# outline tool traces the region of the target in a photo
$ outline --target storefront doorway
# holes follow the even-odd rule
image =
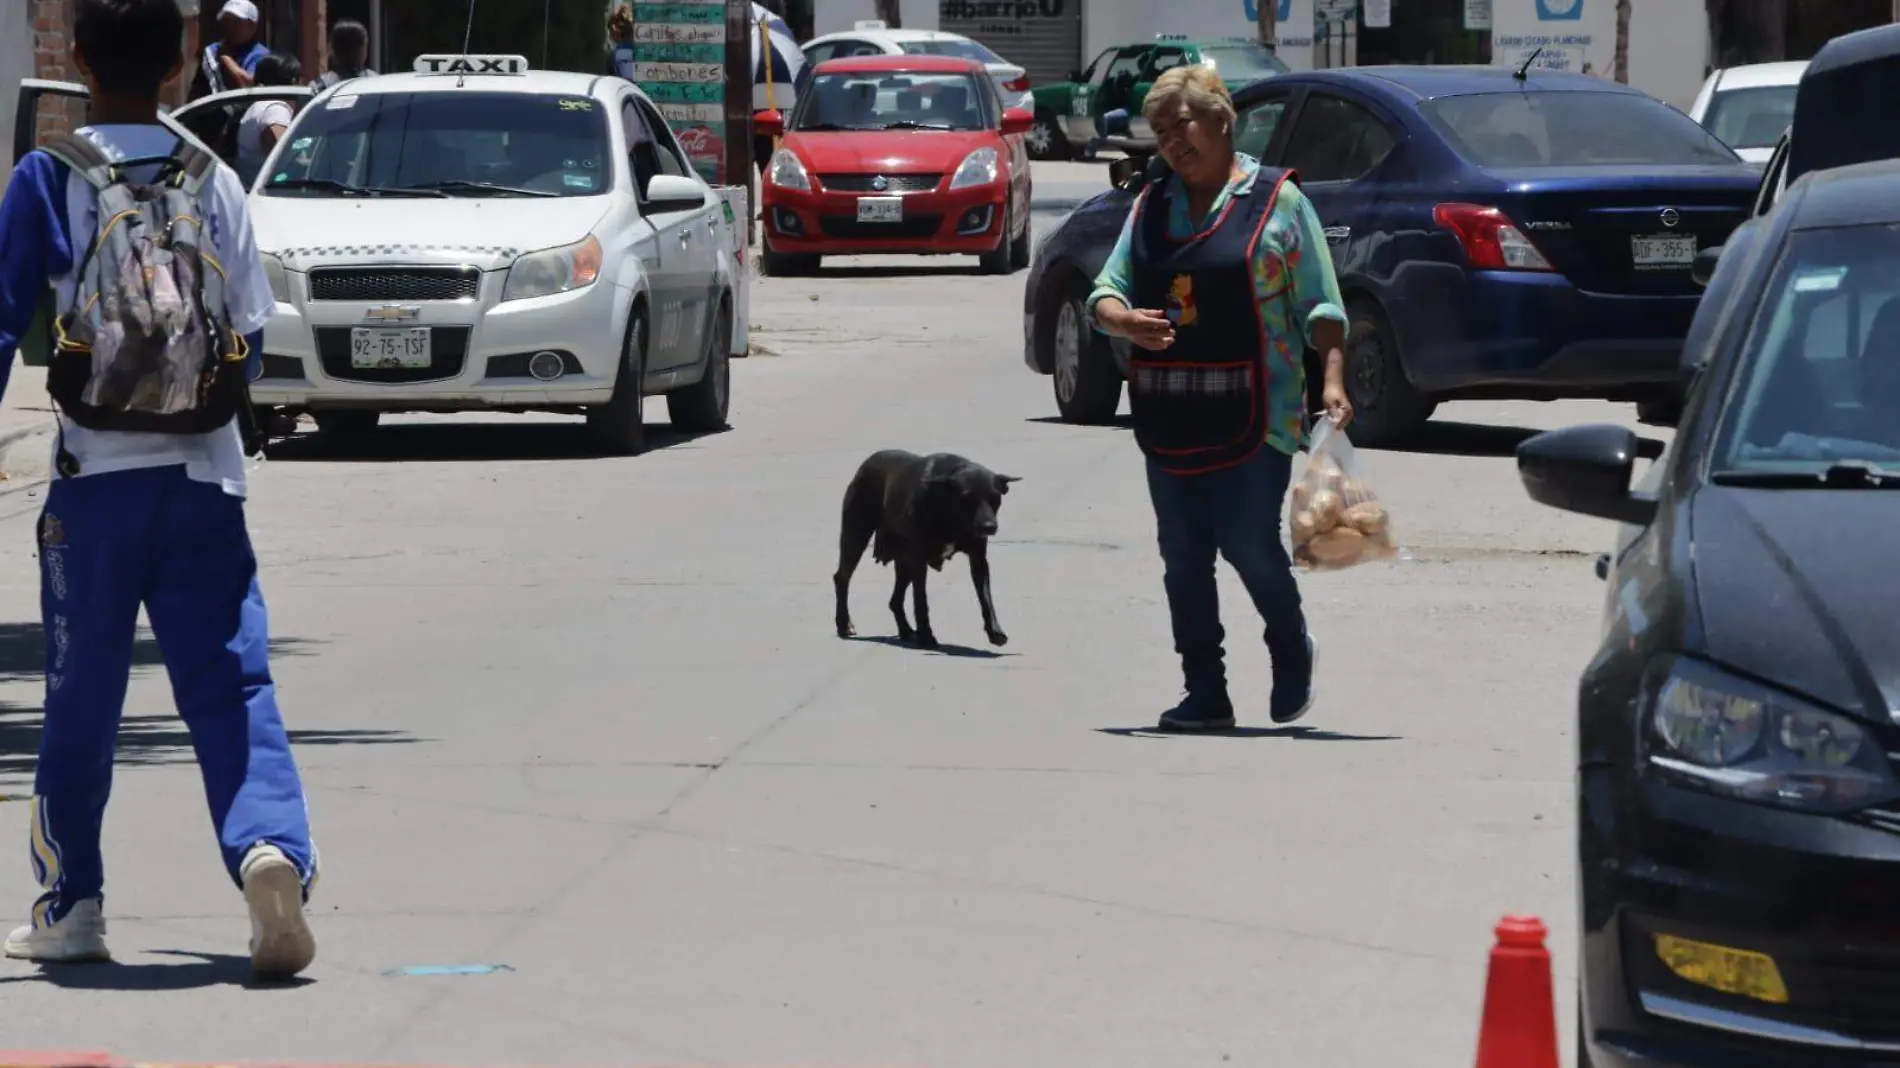
[[[1395,0],[1389,4],[1391,25],[1387,28],[1368,28],[1363,25],[1363,7],[1358,33],[1356,62],[1360,65],[1422,64],[1487,64],[1491,62],[1491,35],[1489,30],[1467,30],[1464,26],[1467,0]]]

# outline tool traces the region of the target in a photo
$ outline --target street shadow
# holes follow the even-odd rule
[[[194,757],[190,732],[175,712],[129,714],[122,717],[115,763],[121,766],[155,766],[190,762]],[[29,775],[34,771],[44,719],[44,708],[0,700],[0,777]],[[42,627],[38,622],[0,621],[0,684],[37,682],[44,677],[44,647]],[[293,746],[321,746],[413,743],[424,740],[400,731],[380,729],[347,730],[293,729],[287,731]],[[164,665],[156,637],[142,629],[135,637],[132,654],[133,676]],[[273,638],[269,649],[273,659],[311,654],[311,641],[294,638]]]
[[[1078,427],[1088,429],[1099,429],[1103,428],[1127,430],[1132,430],[1132,416],[1128,414],[1117,414],[1110,422],[1102,424],[1080,424],[1072,423],[1059,416],[1049,416],[1029,417],[1025,421],[1029,423],[1067,427]]]
[[[959,658],[983,659],[988,660],[1019,656],[1019,653],[1006,653],[942,642],[935,649],[925,649],[908,643],[893,635],[855,635],[847,641],[875,644],[927,654]]]
[[[965,276],[975,278],[986,277],[974,257],[958,257],[939,263],[888,265],[833,265],[826,263],[808,277],[814,279],[880,279],[954,277]]]
[[[1404,740],[1403,736],[1387,735],[1361,735],[1293,725],[1282,727],[1250,727],[1238,726],[1225,730],[1197,731],[1169,731],[1153,727],[1115,728],[1109,727],[1095,728],[1096,732],[1120,737],[1144,739],[1163,739],[1199,737],[1246,738],[1274,738],[1299,741],[1334,742]]]
[[[1368,450],[1433,455],[1476,457],[1511,457],[1521,443],[1543,431],[1519,426],[1497,426],[1445,420],[1434,420],[1427,423],[1414,434],[1392,444],[1356,446]],[[1347,431],[1349,439],[1352,435],[1350,426]]]
[[[40,965],[36,974],[0,978],[0,985],[41,981],[64,989],[106,991],[150,992],[195,990],[216,986],[231,986],[257,990],[287,990],[309,985],[315,981],[303,975],[282,981],[262,982],[253,977],[248,957],[180,950],[154,950],[150,955],[182,958],[179,963],[142,963],[102,962]]]
[[[1448,420],[1433,420],[1403,441],[1381,446],[1358,446],[1370,450],[1432,455],[1479,457],[1512,457],[1523,442],[1546,431],[1526,427],[1477,424]],[[1639,436],[1639,456],[1653,460],[1663,455],[1666,445],[1659,439]]]
[[[330,441],[314,430],[305,430],[269,444],[266,456],[275,461],[374,463],[434,462],[565,461],[601,458],[607,455],[594,445],[581,421],[565,422],[495,423],[393,423],[349,439]],[[654,452],[691,445],[700,439],[729,431],[692,433],[676,430],[668,423],[646,425],[646,452]]]

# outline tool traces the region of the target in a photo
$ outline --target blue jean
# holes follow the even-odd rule
[[[1280,539],[1281,510],[1291,475],[1292,457],[1264,446],[1252,458],[1230,467],[1196,475],[1174,475],[1149,460],[1146,476],[1155,513],[1174,638],[1190,698],[1225,697],[1223,639],[1215,570],[1217,553],[1237,571],[1265,625],[1265,642],[1276,664],[1296,662],[1307,636],[1301,597],[1291,561]]]
[[[40,521],[43,623],[46,636],[46,704],[31,820],[31,862],[43,892],[32,913],[36,926],[55,924],[79,901],[102,896],[101,826],[111,785],[117,738],[129,678],[139,609],[145,608],[170,677],[176,706],[189,731],[227,871],[235,882],[245,853],[257,843],[275,844],[298,866],[307,888],[315,872],[305,799],[269,673],[267,620],[241,501],[215,485],[189,480],[182,465],[54,479]]]

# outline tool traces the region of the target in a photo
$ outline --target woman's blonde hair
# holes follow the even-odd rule
[[[631,31],[633,24],[632,10],[629,4],[621,3],[612,10],[608,19],[608,26],[610,34],[617,39],[623,38]]]
[[[1161,74],[1144,100],[1143,115],[1152,125],[1159,114],[1177,109],[1183,102],[1193,114],[1201,118],[1219,118],[1230,132],[1236,119],[1236,111],[1231,97],[1224,83],[1212,67],[1198,64],[1173,67]]]

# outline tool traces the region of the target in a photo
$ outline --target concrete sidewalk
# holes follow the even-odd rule
[[[53,401],[46,392],[46,368],[25,366],[16,361],[0,401],[0,480],[0,490],[42,480],[49,476],[51,446],[48,440],[55,429]]]

